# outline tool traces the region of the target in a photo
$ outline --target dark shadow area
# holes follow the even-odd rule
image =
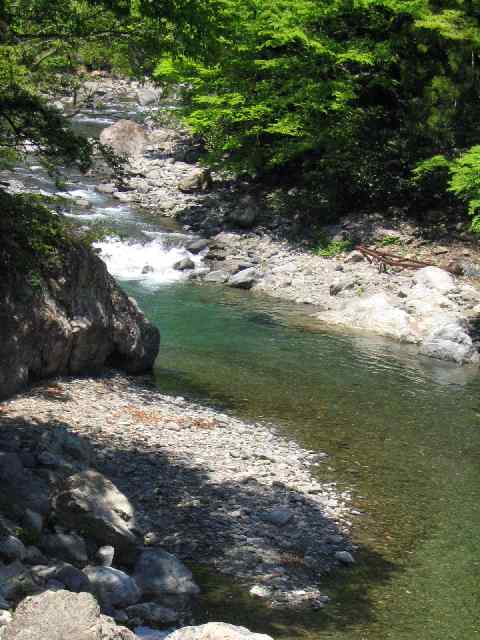
[[[375,619],[369,587],[387,583],[398,568],[371,549],[365,548],[354,552],[358,562],[350,568],[342,568],[334,558],[335,551],[352,549],[351,543],[314,497],[298,488],[278,481],[268,484],[257,477],[245,475],[241,481],[228,480],[228,466],[224,478],[213,477],[208,461],[208,440],[224,427],[221,422],[179,412],[170,416],[166,423],[146,424],[141,415],[155,406],[154,391],[140,382],[129,381],[121,390],[142,402],[143,410],[125,408],[126,413],[112,416],[120,421],[131,411],[137,411],[138,421],[135,428],[108,430],[82,423],[75,414],[70,421],[23,420],[8,416],[8,407],[0,413],[0,450],[16,453],[21,458],[30,481],[36,477],[48,482],[51,494],[68,475],[89,465],[103,473],[129,498],[134,509],[137,528],[158,546],[175,554],[192,567],[203,590],[196,611],[196,622],[219,620],[247,626],[279,638],[367,625]],[[284,604],[272,609],[247,594],[253,583],[274,586],[284,593],[318,590],[329,595],[334,602],[314,612],[309,606],[294,611]],[[176,447],[171,444],[179,430],[188,435],[201,430],[205,444],[202,452],[186,448],[187,437]],[[42,395],[62,404],[71,398],[55,391],[55,385],[36,386],[28,395]],[[292,518],[280,527],[268,520],[265,515],[278,508],[288,509]],[[60,458],[56,460],[41,455],[45,450]],[[47,528],[56,524],[50,513]],[[109,377],[102,380],[108,392]],[[197,460],[196,453],[202,453],[202,460]]]

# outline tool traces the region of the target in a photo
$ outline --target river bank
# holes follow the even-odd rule
[[[441,213],[435,212],[422,225],[400,212],[350,216],[333,225],[299,230],[298,216],[276,214],[272,202],[278,194],[253,189],[251,185],[213,175],[195,161],[199,155],[198,146],[183,129],[158,126],[158,121],[167,118],[159,95],[150,93],[152,111],[142,127],[119,123],[103,131],[100,140],[129,157],[124,184],[104,183],[97,188],[123,203],[134,204],[165,218],[174,218],[193,239],[185,244],[190,255],[175,266],[188,277],[199,281],[240,288],[305,305],[305,311],[316,321],[348,331],[360,331],[418,345],[420,354],[461,364],[476,364],[479,360],[476,326],[480,312],[480,291],[477,277],[480,272],[480,254],[474,237],[463,220],[444,226]],[[366,246],[435,265],[420,271],[390,267],[385,272],[352,248],[360,243]],[[108,81],[103,79],[90,90],[100,92],[103,101],[117,99],[120,89],[130,99],[146,90],[125,82],[116,86],[111,98]],[[146,261],[142,272],[155,271],[156,265]],[[325,252],[331,249],[332,257],[321,256],[320,239]],[[292,208],[296,199],[293,192],[289,197]],[[443,270],[447,266],[458,275]]]

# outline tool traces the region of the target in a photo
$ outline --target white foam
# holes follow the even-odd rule
[[[153,288],[162,284],[183,280],[187,277],[187,273],[173,269],[173,265],[187,256],[193,261],[196,269],[201,267],[202,257],[190,254],[184,247],[168,247],[164,241],[165,235],[145,243],[123,241],[117,238],[108,238],[101,242],[95,243],[95,247],[100,250],[100,256],[106,264],[111,274],[121,280],[141,282],[146,288]],[[146,267],[148,272],[143,273]]]

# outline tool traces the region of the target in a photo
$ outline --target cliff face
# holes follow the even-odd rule
[[[6,397],[30,381],[62,373],[73,374],[98,371],[105,365],[111,365],[132,373],[139,373],[151,369],[158,352],[160,337],[158,330],[146,320],[134,301],[123,292],[108,273],[104,264],[92,251],[80,246],[73,246],[65,250],[63,269],[48,279],[44,288],[37,291],[25,286],[25,278],[17,274],[3,274],[0,283],[0,397]]]

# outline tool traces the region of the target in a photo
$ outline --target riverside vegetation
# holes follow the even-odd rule
[[[464,364],[479,361],[473,328],[479,301],[474,281],[455,280],[439,267],[430,267],[416,275],[374,273],[357,252],[338,258],[354,239],[384,228],[377,243],[419,248],[432,217],[441,209],[444,248],[431,246],[431,254],[475,258],[480,204],[478,94],[479,15],[475,2],[373,0],[322,2],[283,0],[179,0],[154,3],[148,0],[0,0],[0,269],[0,395],[6,397],[39,378],[101,370],[113,366],[134,374],[151,370],[159,348],[159,332],[119,287],[89,245],[95,238],[64,219],[62,202],[17,188],[15,170],[33,156],[61,187],[66,166],[104,176],[103,190],[117,198],[174,214],[187,230],[199,233],[178,268],[204,281],[267,292],[310,305],[321,321],[369,330],[420,344],[424,354]],[[0,639],[19,640],[34,631],[37,638],[128,640],[135,637],[183,639],[268,639],[243,628],[217,624],[160,632],[158,628],[190,622],[191,602],[199,590],[189,569],[171,551],[188,561],[210,560],[219,570],[249,582],[250,594],[275,606],[326,606],[329,598],[318,589],[318,576],[332,568],[354,565],[356,548],[349,539],[349,493],[310,477],[317,456],[259,425],[252,426],[178,398],[161,396],[128,378],[105,377],[101,381],[60,378],[55,385],[40,386],[1,405]],[[99,141],[80,134],[70,124],[85,103],[101,109],[102,94],[91,86],[89,73],[105,72],[157,83],[143,90],[142,104],[172,96],[187,135],[151,121],[146,129],[124,121],[124,148],[115,148],[116,135],[107,129]],[[182,539],[185,507],[208,525],[192,540]],[[183,166],[177,167],[175,189],[168,188],[173,147],[183,146]],[[162,502],[177,511],[168,526],[152,513]],[[212,521],[217,538],[228,542],[230,554],[210,550]],[[160,475],[160,484],[144,483],[146,470]],[[89,414],[94,388],[99,411]],[[183,201],[161,202],[165,193]],[[160,465],[160,446],[170,451]],[[163,158],[148,157],[163,147]],[[232,478],[243,487],[231,490]],[[197,455],[198,467],[186,462]]]

